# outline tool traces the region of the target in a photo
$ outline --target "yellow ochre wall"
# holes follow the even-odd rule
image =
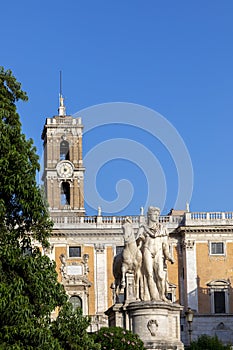
[[[113,248],[111,247],[107,247],[107,270],[108,292],[108,307],[112,306],[113,302],[112,297],[112,289],[110,287],[111,285],[114,281],[114,279],[112,271],[113,258],[114,256],[113,252]]]
[[[58,281],[61,282],[61,275],[60,271],[61,263],[60,258],[59,258],[61,254],[67,255],[66,254],[66,247],[65,245],[60,247],[55,247],[55,258],[56,266],[56,270],[58,274]]]
[[[89,294],[88,303],[89,303],[88,307],[89,311],[89,315],[94,315],[95,313],[95,297],[94,278],[94,248],[90,246],[85,246],[84,249],[84,254],[88,254],[89,256],[88,266],[89,268],[88,279],[92,284],[92,285],[89,289]]]
[[[226,243],[226,256],[218,255],[209,255],[209,251],[208,242],[204,242],[202,243],[197,243],[196,246],[197,270],[198,284],[198,290],[199,312],[202,313],[210,313],[210,297],[208,291],[207,283],[211,281],[219,279],[228,280],[232,285],[233,277],[233,243]],[[233,306],[231,301],[229,313],[233,313]],[[232,300],[232,288],[230,290],[229,300]]]
[[[176,302],[179,302],[179,290],[178,286],[179,282],[179,259],[177,246],[173,246],[173,254],[174,264],[172,264],[169,262],[167,262],[168,270],[168,279],[169,283],[175,284],[177,286],[176,291]]]

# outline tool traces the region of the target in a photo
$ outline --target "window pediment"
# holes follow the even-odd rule
[[[214,280],[207,283],[207,286],[211,288],[228,288],[230,286],[230,282],[226,280],[222,279],[218,280]]]

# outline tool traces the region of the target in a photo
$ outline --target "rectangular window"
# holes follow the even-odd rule
[[[215,313],[224,313],[226,312],[225,301],[225,292],[223,291],[214,291],[214,309]]]
[[[211,254],[219,255],[223,255],[224,253],[224,243],[222,242],[211,242]]]
[[[69,249],[69,257],[81,257],[81,246],[70,246]]]
[[[117,255],[123,251],[124,247],[125,246],[116,246],[116,255]]]

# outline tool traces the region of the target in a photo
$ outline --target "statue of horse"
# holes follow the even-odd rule
[[[118,296],[122,289],[126,287],[125,277],[127,272],[131,272],[134,273],[135,287],[135,295],[137,300],[142,298],[143,292],[143,280],[141,271],[142,261],[142,255],[139,245],[138,247],[135,239],[134,230],[130,218],[127,218],[122,226],[124,235],[124,246],[123,251],[114,257],[113,266],[113,273],[115,280],[115,291],[117,300],[118,300]]]

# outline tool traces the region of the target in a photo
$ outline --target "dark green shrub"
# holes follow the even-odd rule
[[[197,341],[193,341],[190,346],[189,349],[190,350],[230,350],[232,346],[228,345],[223,345],[223,343],[219,340],[217,336],[211,337],[207,335],[204,334],[200,336]]]
[[[101,345],[101,350],[136,350],[134,349],[141,350],[145,350],[143,343],[137,334],[135,334],[120,327],[105,327],[100,329],[97,333],[93,334],[93,336],[95,343],[100,343]]]

